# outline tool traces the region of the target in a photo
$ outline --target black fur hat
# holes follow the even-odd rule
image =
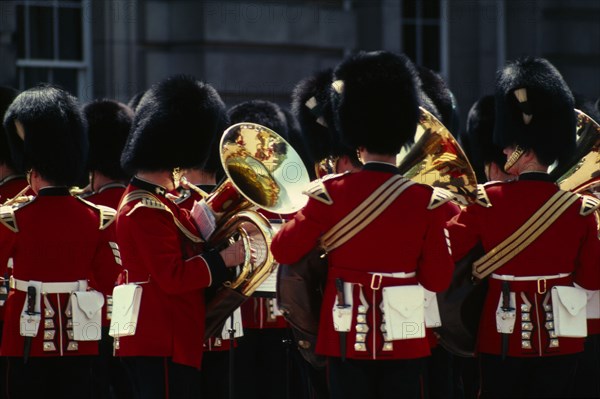
[[[132,174],[139,170],[150,171],[170,170],[178,167],[191,168],[203,163],[209,153],[211,144],[215,135],[219,134],[225,117],[225,106],[218,93],[211,85],[201,82],[190,76],[178,75],[164,80],[152,86],[143,96],[136,110],[131,131],[121,158],[121,165],[128,172]]]
[[[566,159],[575,147],[575,136],[576,122],[574,110],[574,100],[571,91],[556,68],[547,59],[526,57],[509,63],[499,73],[496,83],[496,120],[494,132],[494,142],[503,148],[517,144],[525,150],[532,149],[542,164],[550,165],[558,159]]]
[[[88,125],[89,146],[88,165],[88,170],[93,171],[97,171],[110,178],[116,180],[122,180],[127,178],[127,174],[122,169],[120,163],[120,157],[130,130],[133,118],[133,112],[131,108],[119,102],[112,100],[98,100],[86,105],[83,109]]]
[[[127,105],[135,114],[135,112],[142,98],[145,93],[145,91],[139,91],[132,96]]]
[[[4,127],[0,127],[0,164],[4,164],[14,170],[16,169],[11,157],[9,144],[8,144],[6,131],[5,131]],[[10,87],[0,86],[0,115],[3,116],[10,105],[16,97],[18,93],[16,90]],[[22,170],[17,172],[23,172]]]
[[[413,142],[419,115],[416,79],[417,74],[412,62],[405,56],[383,51],[376,52],[360,52],[342,61],[335,70],[332,94],[333,109],[336,126],[344,140],[354,149],[364,146],[369,152],[388,155],[398,153],[403,146]]]
[[[468,145],[464,148],[470,161],[476,172],[478,181],[482,182],[487,180],[484,171],[484,165],[492,162],[498,165],[502,168],[506,162],[506,157],[501,148],[493,143],[493,136],[495,120],[495,100],[493,95],[487,95],[475,102],[468,113],[465,134]]]
[[[440,120],[453,135],[458,135],[459,125],[459,119],[456,100],[446,83],[439,74],[426,67],[418,66],[418,71],[421,84],[421,90],[431,99],[438,111]]]
[[[40,85],[25,91],[18,95],[6,112],[4,120],[4,126],[7,131],[13,159],[18,168],[24,170],[35,169],[45,179],[57,185],[75,185],[84,174],[88,147],[88,140],[85,119],[80,109],[76,98],[60,88],[49,85]],[[17,120],[22,124],[24,131],[24,138],[19,136],[15,123]]]
[[[313,181],[316,177],[314,171],[314,164],[308,150],[308,148],[302,133],[300,125],[297,119],[289,109],[285,108],[281,108],[283,113],[285,114],[288,125],[288,142],[298,154],[302,160],[305,167],[309,175],[309,180]]]
[[[251,100],[235,105],[227,111],[231,125],[243,122],[250,122],[259,124],[268,128],[274,131],[282,137],[287,140],[288,136],[288,126],[285,115],[277,104],[269,101],[259,100]]]
[[[356,151],[341,140],[334,121],[331,99],[331,84],[333,80],[333,69],[325,69],[299,81],[293,90],[291,106],[292,112],[297,118],[301,127],[301,132],[308,148],[313,162],[318,162],[330,156],[338,156],[345,155],[356,157]]]

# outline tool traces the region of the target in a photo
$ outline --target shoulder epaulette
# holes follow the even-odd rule
[[[169,212],[170,211],[165,204],[151,196],[142,196],[139,200],[127,214],[127,216],[131,215],[134,211],[140,208],[148,208],[157,209]]]
[[[112,208],[106,206],[100,205],[95,204],[80,197],[81,196],[76,196],[76,198],[85,204],[92,208],[93,208],[99,212],[100,222],[99,229],[102,230],[106,229],[109,225],[113,223],[116,218],[117,211]]]
[[[34,196],[24,196],[9,200],[11,201],[10,205],[4,205],[0,206],[0,222],[10,230],[14,232],[18,232],[18,226],[16,220],[15,212],[20,209],[33,202],[35,198]]]
[[[434,187],[427,209],[431,210],[435,209],[444,204],[455,199],[455,196],[448,190],[438,187]]]
[[[182,224],[168,207],[150,193],[143,190],[138,190],[128,193],[121,201],[119,209],[130,202],[138,201],[126,215],[129,216],[137,209],[142,208],[147,208],[163,210],[171,215],[175,224],[179,229],[187,238],[196,243],[203,242],[202,238],[190,231]]]
[[[477,186],[477,197],[475,201],[475,203],[486,208],[488,208],[492,206],[491,201],[490,201],[486,191],[486,186],[490,186],[481,184]]]
[[[592,214],[594,211],[600,208],[600,199],[597,198],[589,195],[580,195],[582,202],[581,201],[580,215],[585,216]]]
[[[334,179],[345,175],[345,173],[341,173],[339,174],[329,174],[319,179],[312,181],[308,186],[303,192],[303,193],[312,198],[328,205],[334,204],[324,184],[325,181]]]

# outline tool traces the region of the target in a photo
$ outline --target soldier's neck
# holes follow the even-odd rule
[[[97,171],[94,171],[90,180],[92,183],[92,188],[91,186],[92,191],[97,191],[104,186],[108,184],[115,183],[123,183],[123,182],[119,180],[115,180],[108,177]]]
[[[214,173],[210,173],[199,169],[186,169],[183,174],[188,180],[190,182],[196,185],[216,185],[216,177]]]
[[[135,174],[139,178],[149,182],[153,184],[158,185],[164,187],[168,191],[174,191],[175,187],[172,177],[172,171],[161,171],[143,172],[141,171]]]

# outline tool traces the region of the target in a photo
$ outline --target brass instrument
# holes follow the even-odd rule
[[[254,123],[240,123],[231,126],[223,134],[220,144],[221,161],[227,177],[204,201],[214,215],[217,227],[213,233],[206,238],[210,247],[220,247],[235,239],[242,239],[246,252],[246,259],[237,276],[233,281],[226,282],[207,305],[207,311],[205,339],[214,336],[228,316],[255,291],[261,283],[265,281],[277,266],[269,249],[274,234],[273,229],[267,219],[253,209],[259,208],[277,214],[288,214],[299,211],[309,199],[301,192],[309,182],[308,174],[300,157],[290,144],[272,130]],[[257,260],[254,264],[250,261],[250,248],[255,248]]]
[[[13,197],[8,199],[3,203],[1,204],[4,206],[8,206],[29,201],[31,200],[33,196],[29,196],[25,195],[30,188],[31,188],[30,185],[27,185],[18,193]]]
[[[477,183],[475,174],[471,165],[463,150],[445,126],[433,115],[420,106],[421,111],[414,142],[410,148],[402,150],[397,156],[397,164],[400,171],[404,176],[414,181],[436,187],[440,187],[449,190],[456,198],[461,205],[467,205],[476,199]]]
[[[553,170],[550,174],[555,177],[557,183],[561,189],[571,191],[576,193],[600,191],[600,125],[586,114],[579,110],[575,109],[577,117],[577,144],[576,151],[573,157],[574,161],[569,162],[566,166],[570,168],[565,172],[559,169]]]

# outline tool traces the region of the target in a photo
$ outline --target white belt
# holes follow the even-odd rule
[[[572,273],[562,273],[554,275],[534,276],[521,276],[505,275],[501,275],[493,273],[491,277],[498,280],[509,281],[525,281],[548,280],[562,278],[567,277]]]
[[[378,275],[380,275],[384,277],[401,278],[411,278],[416,276],[416,272],[403,272],[387,273],[373,272],[369,272],[369,274]]]
[[[50,282],[46,283],[42,282],[41,293],[53,294],[58,293],[71,293],[75,291],[83,291],[87,290],[87,280],[78,280],[80,281],[68,282]],[[11,276],[10,281],[10,287],[19,291],[27,292],[31,282],[28,281],[16,279]]]

